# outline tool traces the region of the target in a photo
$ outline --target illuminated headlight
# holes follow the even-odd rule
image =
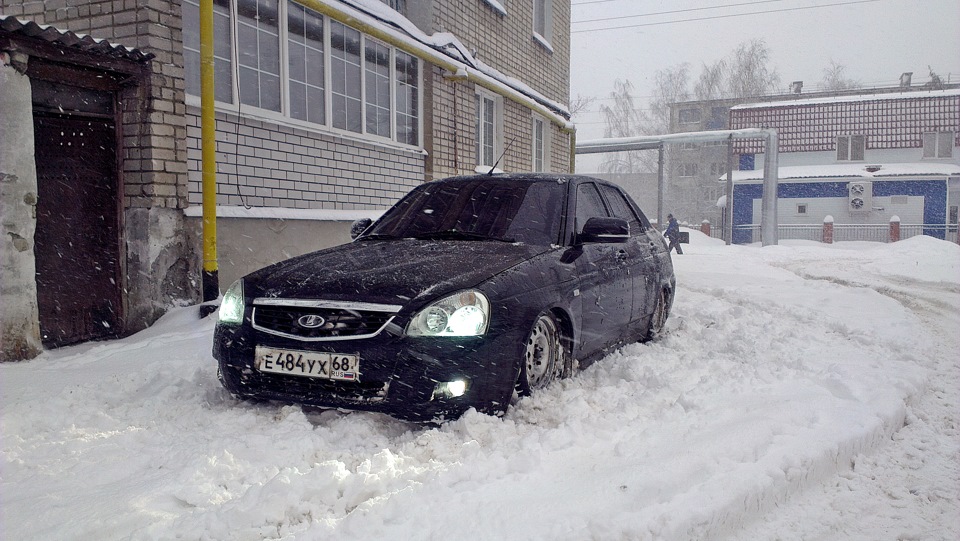
[[[407,328],[407,334],[411,336],[477,336],[482,335],[486,332],[490,319],[489,303],[486,297],[480,292],[471,290],[458,293],[442,299],[431,304],[413,316]]]
[[[244,296],[242,280],[238,280],[231,285],[224,295],[219,310],[219,322],[227,324],[238,324],[242,322],[244,311]]]
[[[462,379],[451,381],[438,383],[434,391],[433,396],[435,398],[439,397],[446,398],[455,398],[463,396],[466,392],[468,385],[467,381]]]

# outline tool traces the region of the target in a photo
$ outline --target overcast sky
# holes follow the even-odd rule
[[[656,71],[689,62],[692,83],[696,80],[704,63],[710,64],[730,54],[741,43],[757,37],[766,42],[785,91],[791,81],[804,80],[804,91],[815,90],[831,60],[846,66],[847,76],[867,87],[896,85],[902,72],[913,72],[914,85],[929,81],[929,66],[945,80],[960,82],[960,0],[572,0],[571,95],[598,98],[587,111],[575,117],[579,141],[603,137],[603,123],[597,106],[607,102],[617,77],[632,81],[640,104],[646,106]]]

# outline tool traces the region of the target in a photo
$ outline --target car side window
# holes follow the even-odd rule
[[[587,220],[592,217],[608,217],[609,215],[595,184],[591,183],[579,184],[577,193],[576,224],[577,232],[581,231]]]
[[[641,221],[629,203],[621,192],[612,186],[602,185],[600,187],[611,209],[612,217],[621,218],[627,221],[629,225],[631,235],[634,236],[641,234],[645,231]]]

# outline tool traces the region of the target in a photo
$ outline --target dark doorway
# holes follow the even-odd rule
[[[41,84],[34,87],[35,150],[38,181],[37,227],[35,237],[36,274],[41,335],[44,346],[53,347],[120,334],[121,316],[120,239],[117,133],[112,113],[112,94],[70,87],[54,88]],[[84,106],[97,110],[64,112],[63,103],[56,95],[64,95],[64,88],[73,99],[85,95]]]

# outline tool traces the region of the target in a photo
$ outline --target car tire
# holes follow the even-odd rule
[[[528,396],[533,392],[547,386],[552,382],[566,375],[568,371],[568,357],[562,336],[562,332],[557,320],[551,313],[543,313],[538,316],[524,344],[519,376],[516,386],[519,396]]]
[[[657,295],[656,304],[653,313],[652,312],[646,334],[644,336],[644,341],[648,341],[653,339],[660,335],[665,325],[668,315],[668,291],[664,288],[660,288]]]

